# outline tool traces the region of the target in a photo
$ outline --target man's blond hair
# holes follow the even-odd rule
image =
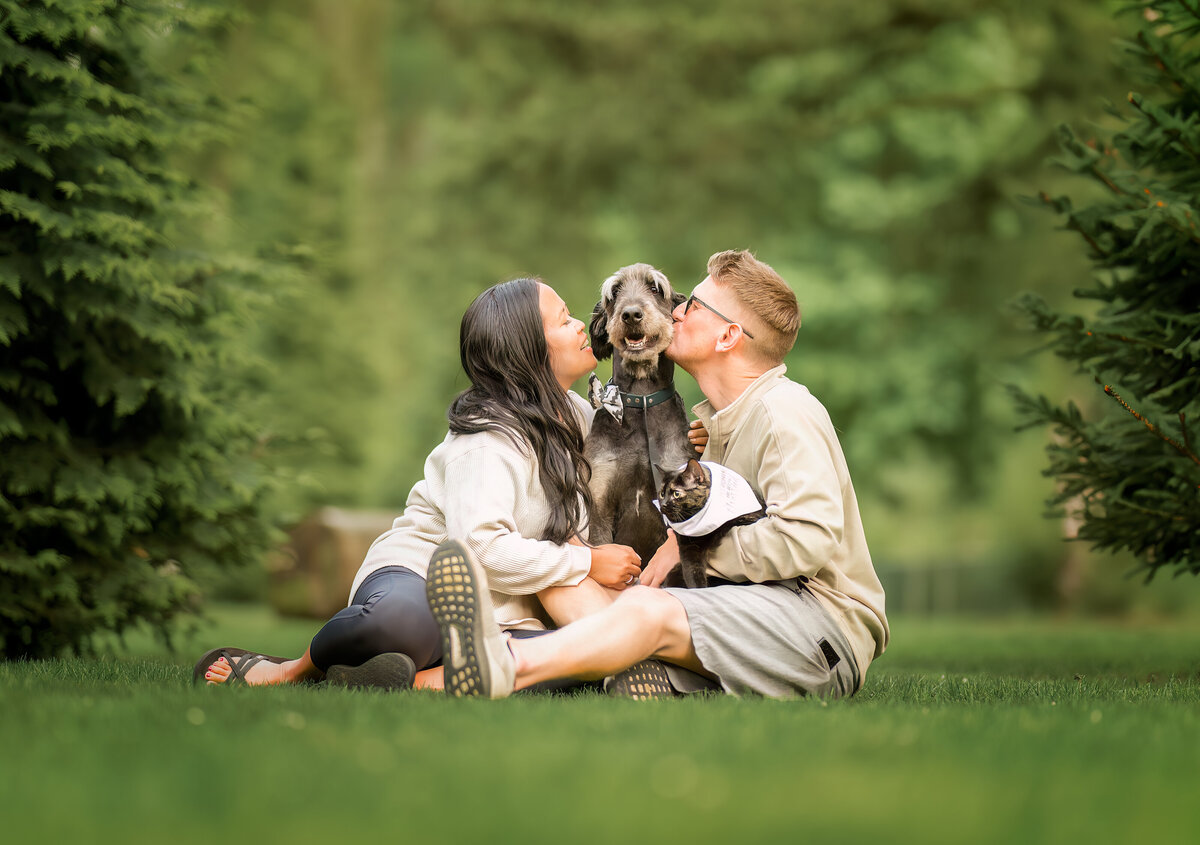
[[[706,269],[714,282],[732,291],[740,302],[751,314],[748,329],[755,337],[746,339],[749,348],[771,362],[780,363],[794,345],[801,322],[800,311],[795,294],[774,269],[746,250],[728,250],[711,255]]]

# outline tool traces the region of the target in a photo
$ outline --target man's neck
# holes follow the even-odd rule
[[[715,411],[720,411],[727,407],[743,394],[749,386],[772,367],[742,361],[740,362],[726,362],[721,366],[710,371],[695,374],[698,386]]]

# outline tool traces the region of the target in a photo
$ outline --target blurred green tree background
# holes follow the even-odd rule
[[[445,433],[445,406],[465,384],[457,359],[457,322],[466,304],[488,284],[520,274],[540,274],[582,315],[591,309],[602,278],[631,261],[653,262],[684,292],[701,279],[708,254],[745,246],[776,267],[797,291],[806,317],[788,369],[826,403],[842,434],[880,571],[927,576],[894,583],[893,608],[953,607],[1006,594],[1029,604],[1121,609],[1130,603],[1126,561],[1094,560],[1041,511],[1054,483],[1040,476],[1044,433],[1013,434],[1016,416],[1003,385],[1014,380],[1088,404],[1091,390],[1047,358],[1022,357],[1032,344],[1009,305],[1024,290],[1059,305],[1088,280],[1088,258],[1051,217],[1020,205],[1019,195],[1062,191],[1071,178],[1048,167],[1057,124],[1086,128],[1125,93],[1112,40],[1131,27],[1114,16],[1117,4],[1080,0],[885,0],[853,6],[831,0],[677,0],[568,4],[539,0],[254,0],[227,39],[214,84],[246,107],[238,141],[194,162],[199,178],[218,189],[223,208],[206,233],[215,243],[294,263],[299,278],[246,339],[270,365],[252,377],[258,408],[296,481],[275,505],[284,518],[297,518],[319,503],[400,509],[428,451]],[[693,382],[680,375],[686,401],[699,399]],[[957,582],[937,574],[952,570],[978,574]]]

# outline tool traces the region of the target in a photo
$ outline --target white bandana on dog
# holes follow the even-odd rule
[[[623,411],[624,407],[619,389],[611,380],[606,384],[602,384],[596,374],[592,373],[589,377],[589,387],[588,391],[590,403],[597,410],[603,408],[619,423],[623,422]]]
[[[763,507],[755,493],[746,480],[736,472],[720,464],[701,460],[700,465],[708,471],[711,481],[711,488],[708,500],[700,511],[686,520],[678,523],[668,523],[675,532],[684,536],[697,537],[711,533],[726,523],[740,516],[758,511]]]

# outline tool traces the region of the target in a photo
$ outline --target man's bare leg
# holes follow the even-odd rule
[[[625,591],[611,605],[550,634],[534,638],[507,641],[516,665],[515,688],[521,689],[542,681],[560,678],[598,679],[615,674],[647,658],[658,658],[706,674],[693,648],[686,612],[681,602],[668,593],[655,589],[638,586]]]
[[[589,577],[576,586],[547,588],[538,594],[544,608],[556,624],[564,626],[579,619],[607,608],[620,593],[602,586]],[[438,666],[417,672],[414,681],[414,689],[444,690],[444,667]]]

